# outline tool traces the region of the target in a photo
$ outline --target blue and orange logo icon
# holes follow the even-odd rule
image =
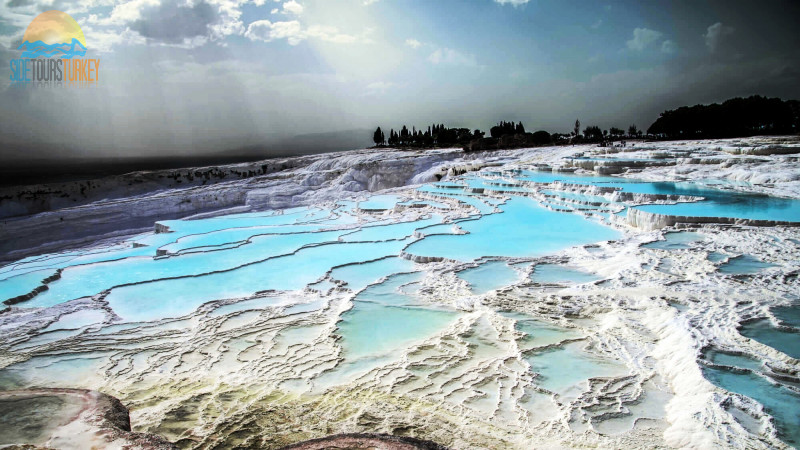
[[[78,23],[69,15],[57,10],[52,10],[39,14],[29,25],[23,37],[23,42],[17,50],[23,50],[22,58],[32,58],[43,57],[50,58],[55,56],[65,59],[70,59],[76,56],[83,56],[86,52],[86,42],[85,37]]]
[[[40,14],[30,23],[23,37],[23,43],[17,48],[22,51],[21,59],[11,59],[10,64],[12,73],[10,79],[14,84],[30,84],[46,86],[84,86],[96,84],[99,78],[99,59],[79,59],[87,53],[86,39],[80,26],[69,14],[56,10],[51,10]]]

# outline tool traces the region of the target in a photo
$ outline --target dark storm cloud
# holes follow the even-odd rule
[[[146,38],[167,43],[180,43],[186,38],[190,39],[199,36],[205,36],[209,34],[209,26],[215,23],[218,19],[218,14],[214,7],[204,2],[200,2],[191,6],[179,5],[174,0],[163,2],[157,6],[144,9],[141,13],[141,18],[132,23],[130,27]]]

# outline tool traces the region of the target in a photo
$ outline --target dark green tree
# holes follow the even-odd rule
[[[490,129],[490,133],[491,137],[496,138],[506,135],[521,134],[525,133],[523,124],[520,121],[517,125],[513,121],[511,122],[501,121],[495,126]]]
[[[373,140],[376,145],[385,145],[386,142],[384,134],[379,126],[374,133],[373,136]]]
[[[585,128],[583,133],[587,140],[602,140],[603,135],[602,131],[599,126],[589,126]]]
[[[401,145],[405,145],[408,144],[409,140],[409,131],[405,125],[403,125],[402,129],[401,129],[399,137],[399,141]]]
[[[758,96],[752,96],[747,98],[732,98],[720,104],[686,106],[663,112],[660,116],[648,129],[648,133],[661,137],[676,138],[717,138],[750,136],[760,134],[793,134],[800,130],[800,123],[796,101],[783,101],[778,98],[769,98]]]
[[[536,145],[546,145],[552,143],[552,138],[549,132],[542,130],[540,130],[533,133],[532,136],[533,143]]]

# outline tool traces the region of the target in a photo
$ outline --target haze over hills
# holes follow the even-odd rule
[[[526,130],[522,122],[502,121],[484,131],[435,124],[417,129],[414,125],[382,130],[356,129],[305,134],[231,148],[225,139],[217,143],[219,150],[173,154],[166,152],[164,156],[129,156],[137,153],[120,151],[118,156],[88,157],[79,149],[65,145],[8,144],[4,146],[7,154],[0,170],[0,186],[10,186],[91,179],[137,171],[160,170],[230,164],[293,156],[315,154],[365,148],[375,144],[379,147],[411,148],[460,147],[470,151],[594,142],[604,146],[613,140],[627,138],[670,139],[736,137],[763,135],[793,134],[800,130],[800,103],[795,100],[783,100],[755,95],[745,98],[732,98],[720,104],[685,106],[664,113],[647,128],[647,135],[633,123],[627,129],[613,126],[605,130],[595,124],[575,122],[573,130],[566,133]],[[205,142],[206,148],[214,143]],[[252,136],[249,141],[259,141]]]
[[[3,163],[0,167],[0,186],[24,185],[98,178],[105,176],[122,174],[137,171],[156,170],[229,164],[292,156],[323,153],[363,148],[371,145],[370,131],[365,129],[354,129],[343,131],[305,134],[279,140],[272,144],[252,145],[190,155],[138,156],[134,153],[113,157],[93,157],[79,156],[79,150],[63,145],[14,145],[15,151],[4,156]]]

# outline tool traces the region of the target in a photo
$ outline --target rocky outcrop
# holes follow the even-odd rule
[[[158,234],[159,233],[167,233],[171,232],[170,228],[166,225],[158,222],[156,222],[154,226],[154,232]]]
[[[0,392],[0,421],[3,425],[0,429],[0,446],[39,447],[66,449],[109,448],[150,449],[176,449],[174,445],[162,437],[152,434],[132,432],[128,409],[116,398],[96,391],[77,389],[40,389],[13,390]]]
[[[423,256],[410,254],[406,252],[401,252],[399,256],[404,259],[406,259],[416,263],[427,264],[425,263],[440,262],[445,261],[445,258],[441,257],[433,256]]]

